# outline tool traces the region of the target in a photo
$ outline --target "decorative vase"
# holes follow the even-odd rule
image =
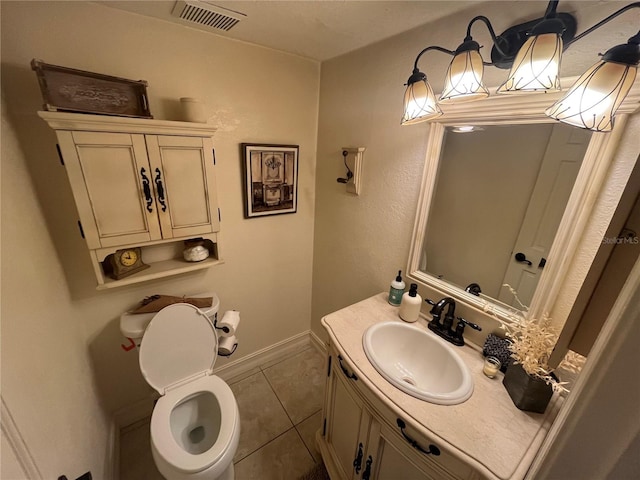
[[[544,413],[548,405],[553,394],[553,388],[543,380],[533,377],[526,373],[520,364],[512,364],[508,367],[504,376],[503,383],[513,402],[520,410],[539,413]]]

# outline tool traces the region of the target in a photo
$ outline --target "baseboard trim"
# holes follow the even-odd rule
[[[325,355],[327,352],[327,344],[322,340],[311,330],[309,332],[310,342],[321,354]]]
[[[0,427],[2,431],[2,436],[6,439],[16,458],[20,467],[27,478],[34,480],[40,480],[43,478],[33,457],[17,426],[9,409],[5,402],[4,398],[0,396]]]
[[[105,465],[104,478],[115,480],[119,480],[120,453],[120,429],[115,423],[114,419],[111,419],[109,427],[109,434],[107,448],[107,453],[105,461]]]
[[[141,400],[131,405],[121,408],[113,414],[113,423],[117,432],[126,427],[136,422],[148,417],[152,414],[155,401],[156,401],[159,395],[155,394],[146,399]]]
[[[246,373],[265,364],[277,362],[279,360],[297,353],[309,347],[313,343],[310,335],[312,331],[306,331],[301,333],[229,363],[214,370],[213,374],[227,381],[232,378]]]

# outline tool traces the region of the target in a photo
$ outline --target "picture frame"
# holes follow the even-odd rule
[[[144,79],[138,81],[50,64],[37,59],[32,59],[31,68],[35,71],[44,101],[44,108],[48,111],[61,111],[115,116],[145,118],[150,119],[154,117],[150,114],[147,92],[147,83]]]
[[[245,218],[250,218],[290,213],[296,213],[297,209],[298,177],[298,165],[299,145],[260,144],[242,143],[245,191]]]

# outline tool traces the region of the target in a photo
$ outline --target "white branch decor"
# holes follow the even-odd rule
[[[509,349],[515,364],[520,364],[526,373],[531,376],[542,380],[558,392],[568,392],[566,386],[568,382],[562,382],[553,374],[554,370],[563,369],[573,373],[578,373],[581,369],[584,362],[584,357],[570,350],[556,369],[549,368],[548,362],[559,335],[558,330],[552,325],[551,318],[545,313],[539,318],[531,318],[528,313],[528,307],[521,302],[516,291],[509,284],[504,284],[509,290],[525,313],[524,319],[508,324],[496,317],[510,342]]]

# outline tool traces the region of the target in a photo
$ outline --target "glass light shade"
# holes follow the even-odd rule
[[[508,79],[498,88],[497,93],[539,92],[560,91],[559,71],[563,46],[561,35],[556,33],[545,33],[530,37],[519,50],[510,71]]]
[[[567,124],[600,132],[607,132],[612,130],[614,123],[614,114],[628,93],[635,79],[637,71],[637,66],[605,61],[600,61],[593,66],[580,77],[564,96],[545,111],[546,115]]]
[[[482,82],[484,67],[482,58],[480,54],[477,50],[468,50],[456,54],[449,66],[445,79],[445,86],[439,101],[444,104],[451,103],[459,103],[483,99],[489,96],[489,92]]]
[[[422,80],[408,84],[404,97],[404,113],[401,122],[402,125],[411,125],[439,117],[442,113],[436,102],[436,99],[433,90],[426,80]]]

